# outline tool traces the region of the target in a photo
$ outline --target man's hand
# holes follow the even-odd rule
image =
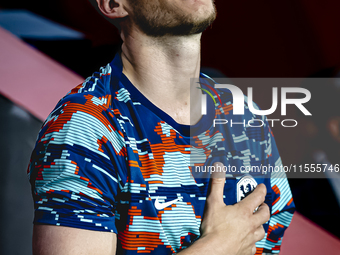
[[[255,241],[256,242],[264,238],[265,234],[262,224],[268,221],[270,217],[269,208],[264,202],[266,193],[266,189],[265,185],[261,184],[248,196],[237,204],[230,206],[226,205],[223,200],[223,194],[225,181],[225,177],[220,177],[222,173],[212,174],[210,193],[207,198],[206,205],[206,209],[201,227],[201,238],[195,242],[192,246],[179,254],[207,254],[242,255],[250,255],[256,253]],[[259,206],[258,210],[254,214],[254,210]],[[223,167],[222,163],[215,163],[218,164]]]

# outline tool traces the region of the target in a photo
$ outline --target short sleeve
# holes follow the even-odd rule
[[[34,224],[45,224],[65,226],[100,231],[117,232],[115,224],[115,203],[119,187],[119,177],[123,172],[125,146],[121,132],[115,128],[113,115],[106,104],[107,101],[89,94],[73,94],[63,98],[45,122],[39,134],[35,148],[32,153],[28,173],[31,185],[35,208]]]

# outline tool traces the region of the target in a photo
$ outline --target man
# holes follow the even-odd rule
[[[213,21],[216,15],[213,0],[96,0],[102,13],[118,27],[123,41],[122,49],[112,62],[74,89],[61,100],[45,122],[32,155],[29,172],[35,204],[35,223],[33,240],[34,254],[134,254],[141,253],[164,254],[255,254],[258,240],[258,253],[279,251],[282,236],[292,217],[293,204],[287,181],[279,178],[272,181],[261,176],[257,178],[258,186],[251,194],[242,200],[236,196],[236,190],[241,184],[256,183],[255,179],[247,175],[228,178],[194,179],[190,170],[190,158],[191,149],[208,157],[207,151],[211,151],[214,159],[209,163],[217,168],[229,164],[242,164],[250,156],[240,157],[247,151],[258,156],[258,160],[251,160],[255,165],[261,161],[273,164],[280,164],[275,144],[267,125],[247,142],[228,140],[228,136],[239,135],[244,129],[232,129],[211,131],[213,114],[202,116],[200,102],[202,91],[190,85],[190,78],[200,78],[200,35]],[[208,112],[212,111],[218,115],[227,115],[230,107],[224,104],[215,109],[211,99],[208,103]],[[230,101],[230,93],[221,91],[221,99]],[[269,219],[269,207],[275,216],[263,227]],[[223,153],[217,149],[220,145],[226,147]],[[190,145],[190,137],[194,137],[195,146]],[[241,118],[251,117],[249,112]],[[198,160],[198,164],[208,164]]]

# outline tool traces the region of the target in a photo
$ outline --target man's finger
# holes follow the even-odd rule
[[[267,204],[263,203],[259,208],[254,214],[253,216],[255,219],[257,225],[261,225],[265,223],[269,220],[270,216],[270,212],[269,208]]]
[[[241,204],[247,207],[250,212],[254,212],[255,209],[264,202],[267,191],[266,186],[263,184],[259,184],[251,194],[250,194],[245,198],[239,202],[241,206]]]
[[[215,163],[214,164],[214,172],[212,172],[211,177],[211,184],[210,193],[208,198],[211,200],[223,202],[223,197],[225,181],[225,174],[222,169],[223,169],[223,164],[219,162]]]
[[[256,248],[255,244],[252,248],[252,255],[255,255],[256,253]]]
[[[254,234],[255,242],[257,242],[261,240],[265,237],[265,231],[263,227],[263,225],[261,225],[255,230]]]

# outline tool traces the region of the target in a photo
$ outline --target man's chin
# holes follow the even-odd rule
[[[160,26],[156,27],[152,26],[148,26],[145,24],[144,28],[141,27],[142,31],[146,34],[153,37],[174,36],[188,36],[202,33],[203,32],[212,24],[216,17],[216,16],[215,12],[210,15],[210,16],[198,21],[186,22],[179,22],[179,24],[175,26],[171,27],[165,26]]]
[[[189,33],[192,34],[196,34],[204,32],[214,21],[216,18],[216,12],[214,11],[207,17],[199,21],[193,23],[193,27],[191,32]]]
[[[209,6],[207,3],[202,4],[196,11],[190,10],[187,8],[180,8],[168,4],[157,6],[150,5],[150,3],[145,0],[141,1],[142,5],[137,4],[136,0],[130,0],[132,4],[133,13],[132,17],[136,26],[145,34],[153,37],[174,36],[187,36],[202,33],[206,28],[212,24],[216,17],[216,10],[213,4]],[[149,7],[152,12],[145,12],[145,7]]]

